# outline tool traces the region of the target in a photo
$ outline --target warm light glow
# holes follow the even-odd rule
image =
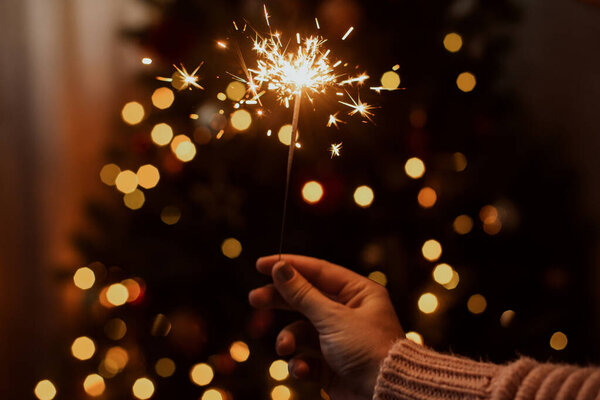
[[[84,379],[83,385],[85,392],[89,395],[95,397],[99,396],[103,394],[105,390],[105,385],[104,378],[97,374],[90,374]]]
[[[381,80],[382,87],[387,90],[393,90],[398,88],[401,82],[401,80],[399,74],[393,71],[387,71],[382,75]]]
[[[106,293],[106,297],[109,303],[115,306],[119,306],[124,304],[127,302],[129,295],[127,288],[121,283],[117,283],[109,286]]]
[[[156,362],[155,366],[155,370],[158,375],[164,378],[169,377],[173,375],[176,367],[174,361],[169,358],[161,358]]]
[[[241,341],[235,341],[230,347],[229,352],[232,359],[237,362],[245,362],[249,358],[250,352],[247,344]]]
[[[177,223],[180,219],[181,218],[181,214],[180,210],[176,207],[172,206],[166,206],[161,212],[161,216],[160,214],[161,219],[165,224],[169,225],[173,225]]]
[[[331,145],[329,150],[331,154],[331,158],[340,156],[340,152],[342,147],[342,142],[339,143],[335,144],[336,143],[332,144]]]
[[[470,216],[466,215],[458,215],[460,216],[456,217],[453,223],[453,228],[455,232],[461,235],[464,235],[468,233],[472,230],[473,226],[473,220]]]
[[[221,101],[225,101],[227,99],[227,95],[225,93],[221,92],[220,91],[217,95],[217,99]]]
[[[125,104],[121,112],[122,117],[125,122],[130,125],[135,125],[141,122],[145,116],[145,112],[143,106],[137,102],[133,101]]]
[[[89,337],[83,336],[75,339],[71,347],[72,355],[76,358],[80,360],[87,360],[91,358],[94,354],[96,349],[93,341]]]
[[[279,385],[275,387],[274,387],[271,392],[271,396],[272,400],[289,400],[291,397],[291,392],[289,388],[287,386],[283,385]]]
[[[191,142],[191,139],[187,136],[183,134],[182,134],[175,136],[172,140],[170,146],[172,152],[175,153],[178,146],[182,143],[188,141],[186,142]]]
[[[497,208],[491,205],[487,205],[483,207],[482,207],[479,214],[481,221],[485,224],[489,224],[494,223],[497,219],[498,217],[498,213]]]
[[[422,345],[423,343],[423,339],[421,335],[418,332],[412,331],[405,333],[406,338],[418,344]]]
[[[115,185],[115,181],[118,175],[121,171],[119,167],[115,164],[111,163],[103,166],[100,172],[100,177],[102,182],[107,185],[111,186]]]
[[[511,323],[515,316],[515,312],[512,310],[507,310],[502,313],[502,314],[500,318],[500,323],[502,327],[507,328]]]
[[[374,191],[368,186],[364,185],[356,188],[353,196],[355,203],[361,207],[365,208],[370,206],[374,200]]]
[[[432,275],[435,281],[440,284],[443,285],[450,283],[454,274],[454,271],[451,266],[445,263],[437,265],[433,271]]]
[[[417,179],[422,177],[425,172],[425,165],[422,160],[416,157],[412,157],[405,164],[405,171],[408,176],[413,179]]]
[[[170,88],[162,87],[155,90],[152,95],[151,99],[154,106],[162,110],[169,108],[173,104],[175,97],[173,92]]]
[[[201,398],[201,400],[223,400],[223,396],[222,395],[218,390],[214,389],[209,389],[204,392],[204,393]]]
[[[246,92],[246,86],[242,83],[238,81],[233,81],[228,84],[225,92],[227,97],[231,100],[237,102],[241,100],[245,96]]]
[[[434,294],[430,293],[425,293],[421,295],[418,301],[418,307],[420,311],[426,314],[433,313],[438,307],[438,299]]]
[[[461,172],[465,170],[467,166],[467,159],[466,157],[463,153],[457,152],[453,154],[453,156],[454,166],[457,172]]]
[[[385,287],[387,284],[387,277],[383,272],[379,271],[372,271],[368,276],[368,278],[381,285]]]
[[[480,314],[484,312],[487,306],[487,302],[484,296],[480,294],[474,294],[469,298],[467,303],[467,307],[470,312],[474,314]]]
[[[451,290],[456,288],[458,286],[460,279],[459,275],[454,269],[451,280],[446,284],[442,285],[448,290]]]
[[[73,277],[74,285],[83,290],[90,289],[94,285],[95,281],[95,274],[90,268],[86,267],[80,267],[75,273]]]
[[[434,206],[437,200],[437,195],[434,189],[433,189],[429,187],[424,187],[419,191],[418,196],[418,202],[421,207],[426,208],[430,208]]]
[[[118,318],[110,319],[106,324],[104,328],[105,334],[111,339],[116,341],[122,339],[125,335],[127,331],[126,325],[124,321]]]
[[[149,379],[144,377],[136,380],[133,385],[132,390],[133,393],[136,398],[143,400],[150,398],[153,394],[155,389],[153,382]]]
[[[316,181],[309,181],[303,186],[302,191],[302,196],[305,202],[312,204],[316,204],[322,199],[324,192],[322,185]]]
[[[442,247],[440,243],[434,239],[430,239],[425,242],[422,247],[422,253],[425,259],[429,261],[434,261],[438,260],[441,256],[442,252]]]
[[[137,187],[138,183],[137,176],[132,170],[126,170],[119,173],[115,181],[116,189],[125,194],[133,192]]]
[[[129,356],[126,350],[120,346],[116,346],[109,349],[105,355],[104,364],[104,368],[113,376],[123,370],[127,364],[129,360]]]
[[[139,186],[146,189],[150,189],[155,187],[159,181],[160,177],[159,170],[154,166],[150,164],[147,164],[140,167],[137,172],[137,177]]]
[[[278,132],[278,138],[281,143],[287,146],[289,146],[291,142],[292,130],[292,125],[290,124],[286,124],[281,127]],[[300,136],[300,132],[298,130],[296,133],[296,139],[298,140]]]
[[[151,136],[152,140],[156,145],[160,146],[164,146],[168,144],[173,137],[173,130],[168,124],[164,123],[159,123],[154,126],[151,132]]]
[[[189,162],[195,157],[196,153],[196,148],[194,144],[190,141],[183,141],[176,146],[175,153],[176,157],[180,160],[184,162]]]
[[[448,33],[444,38],[443,42],[444,46],[448,51],[453,53],[457,52],[461,49],[463,42],[462,44],[462,39],[460,35],[456,33]]]
[[[476,84],[476,79],[474,75],[472,73],[468,72],[464,72],[458,75],[456,82],[457,86],[461,91],[466,92],[470,92],[475,88]]]
[[[231,116],[231,124],[233,128],[239,131],[243,131],[248,129],[252,122],[252,117],[250,113],[243,109],[241,109],[234,112]]]
[[[231,259],[238,258],[242,251],[242,247],[241,242],[234,238],[229,238],[224,240],[221,246],[221,250],[224,255]]]
[[[209,384],[212,380],[214,376],[213,369],[208,364],[202,363],[194,365],[190,371],[190,380],[197,385],[201,386],[205,386]]]
[[[121,284],[122,284],[126,287],[129,295],[127,301],[128,302],[134,302],[140,295],[142,291],[140,284],[134,279],[126,279],[121,282]]]
[[[51,400],[55,397],[57,392],[55,387],[53,383],[49,380],[42,380],[37,383],[34,389],[34,393],[36,397],[40,400]]]
[[[563,332],[557,331],[551,336],[550,343],[550,347],[555,350],[559,351],[565,349],[568,343],[568,341],[567,337]]]
[[[484,223],[483,228],[484,232],[490,235],[494,235],[498,234],[501,230],[502,226],[502,224],[498,218],[494,222],[490,223]]]
[[[152,64],[152,59],[147,57],[145,57],[142,59],[142,63],[145,65],[149,65]]]
[[[133,192],[125,194],[123,198],[123,203],[124,201],[125,206],[132,210],[136,210],[141,208],[145,201],[145,196],[143,192],[136,188]]]
[[[283,360],[276,360],[269,366],[269,373],[272,378],[278,381],[285,380],[289,375],[288,367],[288,363]]]

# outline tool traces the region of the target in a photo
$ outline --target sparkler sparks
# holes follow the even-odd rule
[[[348,94],[349,100],[350,98],[351,103],[344,102],[340,101],[338,102],[349,107],[352,109],[348,114],[348,115],[352,116],[358,113],[363,117],[367,119],[371,122],[374,122],[371,118],[374,114],[369,110],[373,110],[375,107],[367,103],[363,103],[360,98],[360,96],[357,97],[357,101]]]
[[[201,86],[197,82],[199,78],[196,74],[203,64],[202,62],[190,75],[182,63],[180,68],[174,65],[176,71],[171,78],[161,77],[155,78],[158,80],[167,82],[171,82],[172,86],[178,90],[183,90],[189,88],[191,91],[191,86],[195,87],[199,89],[205,89]]]
[[[340,152],[342,147],[342,142],[335,144],[331,144],[331,145],[329,150],[331,154],[331,158],[335,157],[340,156]]]
[[[345,123],[345,122],[337,118],[338,113],[336,112],[335,114],[331,114],[329,117],[328,122],[326,126],[328,127],[335,126],[337,129],[338,127],[338,123]]]

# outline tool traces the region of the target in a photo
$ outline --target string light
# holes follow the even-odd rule
[[[430,293],[425,293],[420,296],[418,303],[418,307],[420,311],[426,314],[430,314],[436,311],[438,307],[438,299],[434,294]]]
[[[139,399],[144,400],[149,399],[153,394],[155,389],[154,384],[151,380],[145,377],[137,379],[134,383],[132,387],[132,392],[135,397]]]
[[[194,365],[190,371],[190,378],[193,383],[199,386],[206,386],[213,380],[214,374],[212,367],[205,363],[200,363],[195,365]]]
[[[72,355],[76,358],[80,360],[87,360],[91,358],[94,354],[96,349],[93,340],[86,336],[82,336],[75,339],[72,344],[71,349]]]
[[[405,171],[408,176],[413,179],[419,179],[424,175],[425,171],[425,165],[421,159],[414,157],[407,160],[405,164]]]
[[[97,397],[103,394],[105,390],[105,385],[104,378],[97,374],[90,374],[84,379],[83,385],[85,392],[89,395],[93,397]]]
[[[49,380],[45,379],[38,382],[34,389],[34,393],[36,397],[40,400],[52,400],[56,396],[57,392],[55,385]]]
[[[429,261],[434,261],[438,260],[441,256],[442,252],[442,246],[437,240],[431,239],[425,242],[422,247],[422,253],[425,259]]]
[[[366,208],[370,206],[374,200],[374,191],[368,186],[364,185],[356,188],[353,196],[356,204],[363,208]]]
[[[95,274],[90,268],[86,267],[80,267],[75,273],[73,277],[74,285],[83,290],[88,290],[94,285],[95,281]]]
[[[310,181],[305,183],[302,189],[302,196],[305,202],[309,204],[316,204],[322,199],[324,192],[322,185],[316,181]]]
[[[247,344],[241,341],[236,341],[230,346],[229,351],[231,357],[234,361],[239,362],[244,362],[248,359],[250,355],[250,351]]]
[[[288,367],[288,363],[283,360],[276,360],[272,362],[269,368],[269,373],[271,377],[275,380],[280,381],[285,380],[289,376]]]

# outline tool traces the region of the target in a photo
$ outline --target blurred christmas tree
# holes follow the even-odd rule
[[[578,323],[588,301],[588,232],[576,206],[577,182],[562,166],[557,148],[535,144],[527,138],[509,82],[502,74],[502,61],[509,47],[510,30],[518,15],[510,1],[482,2],[463,0],[430,3],[329,0],[276,2],[268,6],[286,31],[308,30],[316,15],[327,37],[340,37],[352,25],[357,33],[337,52],[342,59],[358,59],[376,82],[385,72],[390,80],[402,76],[403,92],[380,95],[375,124],[349,124],[338,130],[325,127],[326,117],[309,107],[303,108],[300,129],[303,146],[296,156],[292,182],[285,251],[329,259],[386,284],[409,336],[435,347],[500,362],[513,358],[517,351],[544,359],[586,360],[593,331]],[[114,203],[92,201],[88,208],[96,234],[77,237],[77,244],[91,265],[76,272],[75,283],[86,292],[86,312],[80,322],[80,331],[62,339],[70,343],[76,336],[86,336],[73,343],[73,354],[63,354],[61,373],[47,374],[67,399],[91,396],[152,398],[289,398],[315,398],[320,387],[287,381],[286,362],[278,362],[272,345],[279,328],[293,315],[252,310],[247,303],[247,291],[267,281],[253,270],[256,257],[277,252],[281,206],[287,150],[274,135],[292,116],[281,112],[262,119],[253,111],[250,128],[237,130],[230,125],[239,90],[225,71],[242,74],[234,51],[224,49],[216,41],[231,39],[231,20],[262,21],[262,3],[255,1],[147,0],[160,16],[152,26],[142,32],[128,32],[152,59],[139,83],[147,95],[124,105],[121,126],[100,176],[113,192]],[[199,82],[206,90],[178,92],[154,78],[172,74],[170,63],[182,61],[189,66],[205,61]],[[331,142],[344,142],[343,156],[331,160],[326,150]]]

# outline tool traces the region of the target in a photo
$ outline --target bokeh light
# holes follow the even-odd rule
[[[220,391],[216,389],[212,388],[207,390],[202,394],[201,400],[223,400],[223,397]]]
[[[162,221],[166,224],[169,225],[173,225],[177,223],[180,219],[181,217],[181,212],[177,207],[173,206],[167,206],[163,208],[163,209],[160,216]]]
[[[125,323],[122,319],[118,318],[113,318],[106,323],[104,327],[104,331],[108,338],[116,341],[122,339],[125,335],[127,331],[127,327]]]
[[[421,345],[423,344],[423,340],[422,335],[417,332],[413,331],[410,331],[405,334],[405,335],[407,339],[412,341],[416,343]]]
[[[125,194],[133,192],[137,187],[138,183],[137,176],[133,171],[129,170],[124,170],[117,175],[115,182],[116,188],[121,192]]]
[[[453,270],[453,272],[451,280],[447,284],[443,284],[444,288],[448,290],[450,290],[454,289],[458,286],[460,279],[458,272],[455,271],[457,270]]]
[[[55,385],[49,380],[45,379],[38,382],[34,389],[34,393],[36,397],[40,400],[52,400],[56,396],[57,392]]]
[[[465,170],[468,164],[466,156],[463,153],[457,152],[453,154],[454,167],[457,172],[461,172]]]
[[[469,297],[467,304],[467,307],[470,312],[474,314],[480,314],[484,312],[487,306],[487,302],[484,296],[480,294],[475,294]]]
[[[143,192],[136,188],[133,192],[125,194],[123,197],[123,201],[126,207],[132,210],[137,210],[141,208],[145,202],[145,196]]]
[[[418,307],[421,312],[428,314],[435,312],[438,307],[438,300],[436,296],[432,293],[427,292],[421,295],[418,301]]]
[[[151,98],[153,105],[159,109],[163,110],[169,108],[173,104],[175,97],[173,92],[170,88],[162,87],[157,89],[153,93]]]
[[[170,146],[172,152],[176,154],[177,147],[182,143],[188,141],[186,142],[191,142],[191,138],[183,134],[181,134],[176,136],[172,139]]]
[[[550,347],[555,350],[559,351],[565,349],[568,343],[568,339],[566,335],[562,332],[558,331],[554,333],[553,334],[550,339]]]
[[[248,129],[252,122],[252,117],[250,113],[244,109],[240,109],[232,113],[230,120],[233,128],[239,131],[243,131]]]
[[[155,365],[155,370],[158,376],[165,378],[172,376],[175,372],[176,366],[173,360],[165,357],[158,360]]]
[[[72,344],[71,349],[72,355],[76,358],[80,360],[88,360],[94,355],[96,348],[93,340],[86,336],[82,336],[75,339]]]
[[[147,164],[140,167],[137,172],[138,183],[142,188],[149,189],[154,188],[158,183],[160,179],[160,174],[158,169],[154,166],[150,164]]]
[[[229,351],[231,357],[234,361],[239,362],[244,362],[248,359],[250,355],[250,351],[248,345],[241,341],[236,341],[230,346]]]
[[[444,37],[443,44],[446,50],[453,53],[458,52],[461,48],[463,43],[462,39],[460,35],[456,33],[449,33]]]
[[[356,204],[363,208],[369,207],[374,200],[374,191],[368,186],[364,185],[356,188],[353,196]]]
[[[73,276],[73,279],[75,286],[83,290],[90,289],[94,284],[96,279],[93,270],[87,267],[82,267],[77,269]]]
[[[288,367],[288,363],[284,360],[276,360],[271,363],[269,369],[269,373],[271,377],[275,380],[280,381],[285,380],[289,375]]]
[[[106,354],[103,363],[105,370],[113,376],[123,370],[127,364],[129,360],[129,356],[126,350],[119,346],[114,346],[109,349]]]
[[[239,101],[245,96],[246,92],[246,86],[242,83],[237,81],[233,81],[228,84],[228,85],[225,92],[228,98],[233,101]]]
[[[225,101],[227,99],[227,95],[225,93],[221,92],[220,91],[217,95],[217,99],[221,101]]]
[[[129,295],[127,301],[128,302],[133,302],[138,299],[139,296],[141,295],[142,289],[140,285],[137,280],[133,279],[126,279],[121,282],[121,284],[122,284],[126,287]]]
[[[415,179],[421,178],[424,174],[426,170],[424,162],[420,158],[414,157],[407,160],[404,167],[406,173],[410,178]]]
[[[125,104],[121,112],[122,117],[125,122],[130,125],[135,125],[142,121],[145,115],[144,107],[138,102],[133,101]]]
[[[242,247],[241,242],[234,238],[228,238],[223,241],[221,246],[221,250],[224,255],[231,259],[238,258],[242,251]]]
[[[374,271],[370,273],[369,272],[368,278],[377,283],[385,287],[386,286],[388,281],[386,276],[383,272],[379,271]]]
[[[172,325],[168,318],[163,314],[160,313],[155,316],[151,329],[151,335],[156,336],[167,336],[170,332],[172,328]]]
[[[438,241],[433,239],[429,239],[423,244],[422,249],[422,253],[425,259],[429,261],[434,261],[438,260],[441,256],[442,252],[442,246]]]
[[[310,181],[305,183],[302,189],[302,196],[305,202],[312,204],[316,204],[322,199],[324,192],[322,185],[316,181]]]
[[[164,146],[170,143],[173,137],[173,131],[170,125],[163,123],[157,123],[153,128],[151,132],[151,138],[154,143],[159,146]]]
[[[424,187],[419,191],[418,196],[418,202],[421,207],[426,208],[430,208],[434,206],[437,200],[437,196],[436,192],[433,188],[429,187]]]
[[[512,322],[516,314],[513,310],[505,310],[501,315],[499,320],[502,327],[507,328]]]
[[[150,398],[153,394],[155,389],[152,381],[145,377],[137,379],[134,383],[132,387],[132,392],[135,397],[139,399],[144,400]]]
[[[84,379],[83,386],[85,391],[89,396],[97,397],[103,394],[105,390],[105,382],[103,377],[97,374],[90,374]]]
[[[103,183],[109,186],[114,186],[117,177],[121,171],[117,165],[113,163],[110,163],[103,166],[100,172],[100,178]]]
[[[432,275],[435,281],[440,284],[443,285],[447,284],[451,281],[454,274],[453,268],[449,264],[443,263],[437,265],[433,271]]]
[[[175,153],[176,157],[180,160],[184,162],[189,162],[195,157],[196,153],[196,148],[194,144],[190,141],[183,141],[176,146]]]
[[[456,81],[456,84],[459,89],[464,92],[470,92],[475,88],[476,84],[476,79],[474,75],[472,73],[468,72],[464,72],[460,74],[459,74]]]
[[[124,304],[127,302],[129,295],[127,288],[123,284],[119,283],[116,283],[109,286],[106,293],[106,297],[109,303],[115,306],[119,306]]]
[[[289,400],[291,397],[291,392],[289,388],[287,386],[283,385],[278,385],[273,388],[271,392],[271,399],[274,400]]]
[[[381,77],[381,81],[382,87],[388,90],[392,90],[396,89],[400,86],[401,80],[399,74],[393,71],[386,71]]]
[[[473,220],[470,216],[466,215],[463,214],[456,217],[453,223],[453,228],[455,232],[461,235],[463,235],[467,234],[472,230],[473,226]]]
[[[288,146],[291,144],[292,129],[292,125],[290,124],[286,124],[281,127],[278,132],[278,138],[281,143]],[[296,133],[296,139],[298,140],[300,136],[300,134],[299,129]]]
[[[213,380],[214,374],[212,367],[205,363],[200,363],[193,366],[190,371],[190,378],[192,382],[199,386],[206,386]]]

